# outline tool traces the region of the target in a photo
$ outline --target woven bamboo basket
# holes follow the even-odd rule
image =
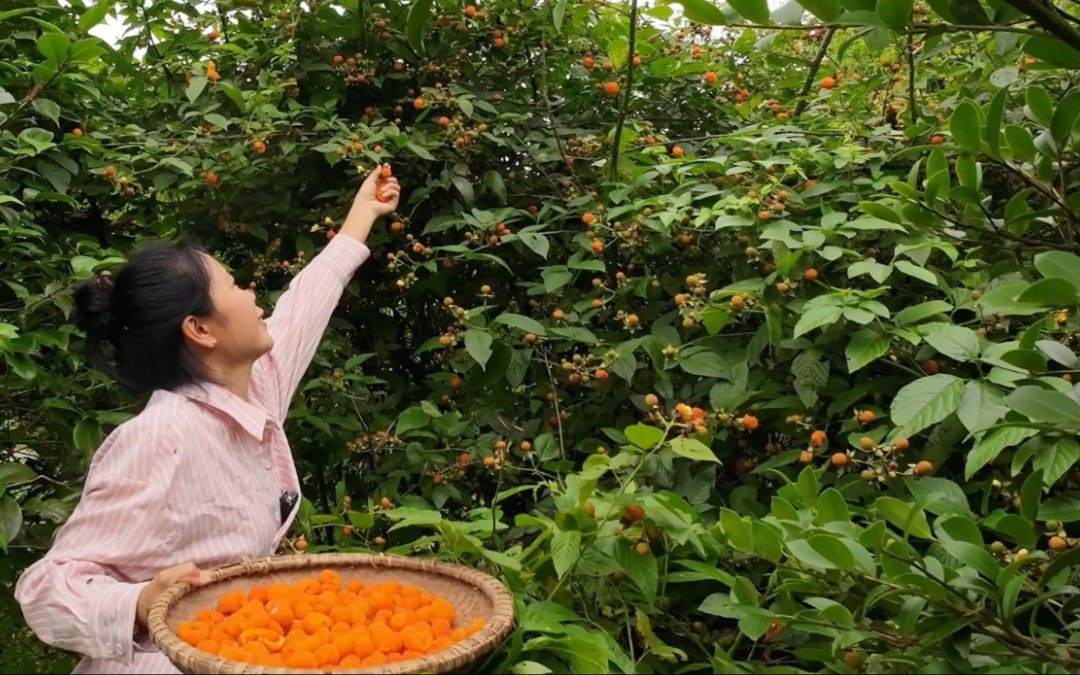
[[[431,560],[390,555],[332,553],[328,554],[297,555],[250,560],[210,570],[211,583],[193,590],[187,582],[176,583],[155,600],[149,612],[149,632],[153,641],[178,669],[184,673],[206,675],[232,673],[268,674],[298,672],[293,669],[264,666],[230,660],[199,650],[180,639],[176,633],[179,622],[193,618],[198,609],[214,606],[221,594],[234,589],[248,590],[251,586],[280,582],[291,583],[326,568],[336,570],[344,582],[357,577],[366,584],[394,579],[403,584],[411,584],[444,598],[455,607],[455,626],[467,625],[477,618],[485,619],[485,626],[475,634],[445,649],[421,658],[362,669],[337,669],[337,673],[449,673],[460,672],[497,646],[511,629],[513,620],[513,599],[506,587],[494,577],[467,567]],[[300,672],[327,672],[320,669]]]

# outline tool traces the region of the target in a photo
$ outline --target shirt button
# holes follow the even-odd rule
[[[263,465],[265,470],[270,471],[272,468],[272,462],[268,459],[263,461]]]

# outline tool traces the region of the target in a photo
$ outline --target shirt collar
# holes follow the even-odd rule
[[[175,389],[176,393],[220,411],[240,426],[257,440],[262,441],[267,423],[271,420],[269,413],[258,403],[244,400],[225,387],[211,382],[201,382],[183,385]]]

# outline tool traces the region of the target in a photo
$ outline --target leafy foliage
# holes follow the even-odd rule
[[[335,229],[362,174],[388,160],[406,190],[401,213],[371,234],[375,256],[350,285],[286,425],[305,481],[303,509],[284,551],[371,550],[436,555],[498,573],[518,597],[517,630],[481,668],[501,672],[1075,671],[1080,460],[1075,307],[1080,301],[1080,204],[1075,163],[1080,98],[1071,87],[1080,39],[1062,16],[1041,3],[856,0],[684,2],[449,5],[219,0],[212,16],[183,3],[23,2],[0,14],[0,241],[4,251],[0,303],[0,384],[5,442],[0,455],[0,539],[5,587],[41,552],[77,501],[79,480],[98,442],[139,407],[86,365],[71,315],[70,281],[116,265],[139,240],[188,232],[201,238],[269,303]],[[132,28],[115,49],[86,33],[114,10]],[[64,667],[26,640],[4,666]]]

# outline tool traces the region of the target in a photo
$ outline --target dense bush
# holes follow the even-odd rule
[[[140,407],[86,363],[71,317],[70,281],[116,265],[139,240],[193,233],[272,305],[276,295],[333,234],[360,179],[377,161],[390,161],[405,190],[400,213],[372,232],[373,257],[352,282],[291,410],[287,428],[305,483],[303,510],[282,551],[363,550],[436,555],[500,574],[518,598],[518,627],[484,668],[496,672],[1075,672],[1078,668],[1080,395],[1074,387],[1080,280],[1080,195],[1076,167],[1080,5],[1029,0],[795,0],[770,12],[764,0],[658,2],[410,3],[218,0],[214,15],[171,0],[118,3],[130,30],[115,48],[87,35],[114,4],[18,0],[0,15],[0,405],[5,443],[0,448],[1,626],[18,637],[0,667],[66,668],[71,660],[41,647],[20,623],[9,589],[75,505],[82,473],[102,437]]]

